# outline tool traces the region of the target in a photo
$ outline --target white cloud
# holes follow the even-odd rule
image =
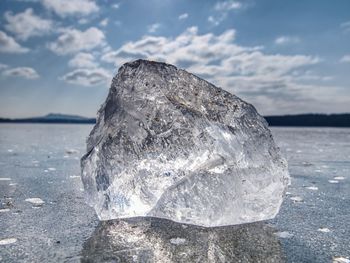
[[[227,11],[229,10],[242,8],[242,4],[240,2],[232,0],[227,0],[229,1],[220,1],[215,4],[214,9],[218,11]]]
[[[27,79],[35,79],[39,78],[39,74],[35,71],[35,69],[28,67],[15,67],[17,68],[12,68],[4,70],[2,73],[3,76],[10,77],[19,77]]]
[[[29,49],[24,47],[23,47],[15,41],[12,37],[7,35],[5,32],[1,31],[0,32],[0,52],[5,53],[25,53],[29,51]]]
[[[275,44],[280,45],[296,44],[300,42],[300,39],[298,37],[292,36],[280,36],[275,39]]]
[[[100,26],[104,27],[108,25],[109,21],[109,20],[110,19],[106,18],[102,20],[101,20],[99,24]]]
[[[113,3],[112,8],[117,9],[121,8],[120,7],[120,4],[118,3],[115,4],[114,5]]]
[[[345,63],[350,63],[350,55],[344,55],[340,60],[340,62]]]
[[[189,17],[188,13],[184,13],[178,16],[179,21],[180,20],[184,20],[188,18]]]
[[[17,38],[22,40],[26,40],[30,37],[35,36],[40,36],[49,33],[52,29],[52,21],[41,18],[33,13],[33,9],[29,8],[22,13],[14,14],[11,12],[6,12],[4,16],[8,24],[5,25],[5,29],[15,34]]]
[[[341,23],[340,27],[345,31],[343,32],[350,32],[350,21],[346,21],[346,22]]]
[[[154,23],[154,24],[148,26],[147,29],[149,33],[155,33],[161,26],[162,25],[158,23]]]
[[[95,68],[99,65],[95,62],[95,59],[93,55],[89,53],[80,52],[71,59],[68,63],[69,66],[73,68]]]
[[[210,16],[208,18],[208,22],[213,26],[218,26],[226,17],[226,15],[222,15],[224,16],[216,16],[218,17]]]
[[[213,26],[217,26],[227,18],[229,12],[233,10],[241,9],[243,6],[243,4],[237,1],[233,0],[228,0],[226,1],[221,1],[217,2],[214,6],[214,9],[215,13],[214,13],[207,18],[208,22]]]
[[[88,24],[89,22],[89,20],[85,18],[82,18],[78,20],[78,23],[82,25]]]
[[[265,114],[276,112],[285,113],[297,109],[308,111],[310,105],[310,110],[315,111],[320,110],[321,105],[327,105],[327,96],[322,97],[318,95],[319,90],[331,97],[338,96],[340,90],[336,87],[323,86],[318,84],[312,85],[310,81],[323,81],[327,79],[318,78],[316,73],[312,75],[308,70],[314,65],[320,62],[320,58],[303,55],[291,55],[269,54],[264,53],[262,47],[258,46],[248,47],[235,44],[235,29],[228,30],[218,35],[211,33],[199,35],[197,27],[191,27],[175,38],[147,35],[136,41],[126,43],[117,50],[105,53],[100,59],[105,62],[114,63],[118,66],[128,61],[140,58],[167,62],[176,65],[202,77],[209,81],[246,99],[254,104]],[[298,70],[298,74],[292,73]]]
[[[0,71],[4,69],[8,68],[8,65],[0,63]]]
[[[80,31],[76,29],[64,29],[62,34],[60,35],[56,41],[48,44],[48,48],[52,51],[59,55],[64,55],[78,52],[84,50],[90,50],[96,47],[105,45],[105,37],[102,31],[95,27],[91,27],[85,31]]]
[[[58,15],[62,17],[65,17],[71,15],[88,15],[92,13],[96,12],[100,9],[99,8],[95,2],[94,0],[41,0],[41,1],[46,8],[53,11]]]
[[[64,75],[61,79],[68,83],[85,86],[93,86],[106,83],[107,81],[111,79],[111,75],[110,72],[109,72],[104,69],[100,68],[96,68],[94,69],[77,69]]]

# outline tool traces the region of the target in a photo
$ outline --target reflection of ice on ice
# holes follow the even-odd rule
[[[90,238],[84,243],[83,248],[81,262],[105,262],[104,259],[112,259],[116,262],[239,262],[243,259],[251,259],[243,262],[284,262],[284,254],[280,243],[272,228],[261,222],[231,226],[208,228],[192,225],[186,225],[173,222],[169,220],[148,217],[144,218],[140,218],[106,221],[100,223]]]

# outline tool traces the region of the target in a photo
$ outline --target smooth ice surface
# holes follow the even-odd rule
[[[113,80],[109,95],[99,111],[97,122],[87,141],[87,153],[82,159],[82,179],[89,204],[94,207],[101,220],[140,216],[150,216],[169,219],[179,222],[207,226],[222,226],[271,219],[278,213],[289,178],[286,161],[281,157],[265,121],[257,112],[254,107],[235,96],[185,71],[168,64],[138,60],[123,65]]]
[[[117,244],[123,244],[140,233],[144,236],[149,234],[140,231],[131,224],[131,233],[125,232],[125,236],[119,234],[119,228],[108,227],[108,221],[99,222],[94,210],[85,204],[81,180],[69,178],[79,173],[80,169],[79,161],[75,159],[76,154],[64,159],[66,149],[72,148],[84,152],[86,146],[84,140],[92,129],[92,125],[34,124],[0,124],[0,163],[1,177],[11,178],[11,181],[0,181],[0,209],[9,209],[9,212],[0,213],[0,239],[17,238],[17,243],[0,246],[0,262],[12,263],[25,262],[81,262],[82,257],[95,257],[99,262],[126,262],[118,260],[118,256],[133,255],[144,251],[142,247],[130,246],[128,250]],[[331,263],[333,258],[350,258],[350,128],[281,128],[271,127],[275,141],[288,160],[292,180],[288,190],[291,196],[301,196],[305,201],[297,203],[285,197],[278,215],[272,220],[268,221],[269,226],[273,226],[272,232],[286,231],[294,235],[289,238],[280,238],[274,235],[279,242],[287,263],[304,262]],[[246,231],[232,233],[230,229],[245,229],[247,224],[220,227],[223,239],[215,246],[231,248],[231,251],[226,251],[227,259],[231,254],[240,253],[243,257],[233,262],[264,262],[264,255],[278,257],[279,251],[269,247],[276,243],[271,241],[269,232],[260,231],[261,227],[249,227],[249,236]],[[182,230],[167,220],[159,220],[165,227],[158,227],[158,223],[152,228],[160,243],[154,244],[153,248],[157,249],[157,244],[165,245],[176,258],[180,258],[185,250],[195,254],[199,258],[208,256],[199,235],[192,236],[195,226],[181,225]],[[32,205],[24,200],[29,197],[41,197],[46,204],[39,209],[33,209]],[[184,245],[174,245],[169,241],[173,238],[187,239]],[[345,177],[337,184],[329,184],[328,180],[340,176]],[[319,191],[308,190],[305,186],[317,185]],[[47,173],[43,171],[49,167],[56,167],[57,171]],[[332,231],[328,233],[316,231],[320,228],[328,228]],[[241,244],[239,251],[236,243],[229,240],[236,240]],[[256,257],[251,259],[252,251],[257,251]],[[35,166],[33,160],[39,161],[39,167]],[[131,219],[117,221],[133,222]],[[193,259],[183,262],[197,262]],[[11,154],[6,149],[14,149]],[[261,247],[263,240],[268,242]],[[118,235],[122,240],[115,240]],[[145,218],[146,223],[151,218]]]

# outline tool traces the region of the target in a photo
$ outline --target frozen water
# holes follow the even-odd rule
[[[260,222],[254,227],[245,224],[211,229],[182,224],[176,224],[163,219],[143,218],[140,222],[150,222],[151,231],[141,227],[141,236],[154,236],[158,242],[148,243],[143,248],[131,242],[132,237],[137,238],[140,234],[140,228],[130,228],[130,234],[115,226],[111,228],[108,221],[99,222],[94,210],[84,203],[81,180],[70,179],[70,175],[76,175],[80,172],[79,162],[73,158],[63,159],[65,150],[73,148],[83,153],[86,147],[84,140],[92,129],[92,125],[8,124],[0,124],[0,178],[11,178],[11,181],[0,181],[0,208],[9,208],[10,212],[0,213],[0,239],[18,238],[16,243],[0,247],[0,262],[18,263],[16,262],[126,262],[118,259],[129,256],[131,262],[136,254],[142,262],[148,262],[141,255],[152,255],[153,251],[164,252],[163,247],[181,262],[203,262],[207,259],[208,245],[213,248],[212,242],[227,255],[223,261],[220,257],[216,262],[280,262],[271,256],[285,257],[287,262],[308,262],[327,263],[332,262],[333,258],[350,258],[350,179],[350,128],[271,128],[275,141],[286,155],[293,180],[288,189],[290,196],[301,196],[305,202],[295,203],[289,198],[285,198],[278,215],[267,225],[275,228],[264,232]],[[45,201],[45,205],[40,209],[33,209],[31,204],[23,200],[30,197],[39,197]],[[293,238],[281,238],[271,233],[286,231],[293,234]],[[173,238],[184,238],[187,242],[183,245],[173,245],[169,240]],[[341,175],[346,179],[336,184],[329,184],[328,180]],[[43,171],[48,167],[56,167],[58,172],[54,175]],[[213,232],[219,239],[210,239],[203,231]],[[332,232],[326,233],[317,231],[320,227],[328,227]],[[319,191],[312,191],[305,188],[313,185],[318,187]],[[33,166],[32,160],[40,161],[40,168]],[[7,153],[8,148],[13,148],[17,154]],[[126,251],[124,244],[131,241]],[[238,232],[229,229],[247,229]],[[319,167],[323,171],[319,173],[315,172]],[[163,223],[160,228],[155,222]],[[303,162],[307,162],[312,165],[305,166]],[[7,202],[11,196],[11,204]],[[121,231],[126,235],[118,235]],[[100,223],[106,226],[100,228]],[[82,256],[88,260],[81,260]],[[302,153],[296,154],[301,149]]]
[[[169,219],[179,222],[207,226],[222,226],[271,219],[278,213],[289,178],[286,161],[280,155],[265,121],[256,111],[254,107],[235,96],[185,71],[168,64],[139,60],[122,66],[114,79],[107,99],[100,109],[97,122],[87,141],[87,153],[82,159],[82,179],[89,204],[94,207],[100,220],[141,216],[149,216]]]

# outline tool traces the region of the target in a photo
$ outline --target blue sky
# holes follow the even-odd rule
[[[350,112],[350,0],[329,1],[323,0],[288,1],[272,0],[211,1],[201,0],[133,0],[123,1],[101,0],[0,0],[0,117],[22,117],[43,115],[52,112],[56,112],[93,117],[106,97],[112,76],[116,73],[119,66],[130,60],[144,58],[168,62],[185,69],[237,95],[256,106],[261,115],[313,112],[331,113]]]

